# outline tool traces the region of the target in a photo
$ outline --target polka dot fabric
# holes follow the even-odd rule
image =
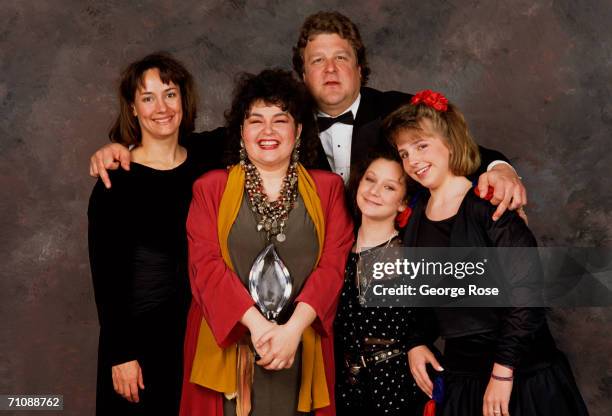
[[[336,386],[337,415],[352,415],[356,413],[378,415],[400,415],[404,416],[421,415],[423,406],[427,398],[416,385],[410,373],[406,353],[383,362],[369,365],[365,368],[361,368],[357,376],[353,377],[345,363],[345,358],[355,364],[366,347],[366,339],[378,338],[399,341],[391,348],[400,348],[405,351],[411,328],[412,312],[411,308],[393,307],[362,307],[358,301],[358,291],[356,285],[356,272],[359,256],[351,252],[347,264],[344,283],[335,324],[336,365],[337,369]],[[388,347],[380,346],[380,350]]]

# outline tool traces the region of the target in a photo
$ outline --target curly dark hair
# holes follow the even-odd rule
[[[109,132],[109,140],[127,146],[140,144],[142,136],[138,119],[134,117],[132,108],[137,89],[143,85],[145,72],[150,69],[157,69],[163,83],[167,84],[171,81],[179,87],[183,114],[179,133],[180,139],[193,132],[197,113],[197,106],[198,98],[195,83],[192,76],[182,63],[166,52],[157,52],[148,55],[141,59],[130,64],[121,74],[119,89],[119,99],[120,107],[119,114]]]
[[[294,70],[300,78],[304,72],[304,65],[303,56],[304,50],[309,40],[313,37],[319,34],[336,34],[350,43],[354,51],[361,70],[361,82],[362,86],[366,85],[371,71],[367,63],[366,50],[357,27],[348,17],[336,11],[320,11],[307,17],[304,22],[301,28],[297,43],[293,48],[293,56],[292,60]]]
[[[225,112],[227,138],[224,159],[225,165],[231,165],[239,162],[239,154],[241,135],[241,127],[253,104],[259,100],[269,105],[276,105],[291,115],[297,124],[302,124],[300,155],[300,161],[305,167],[310,168],[314,166],[317,157],[318,143],[318,136],[312,101],[303,83],[295,78],[290,71],[275,68],[264,70],[258,74],[243,73],[238,75],[233,94],[231,108]]]
[[[361,224],[361,212],[356,202],[357,192],[360,183],[369,166],[377,159],[383,159],[396,162],[402,165],[402,161],[396,148],[389,143],[383,142],[368,150],[366,157],[360,160],[354,168],[351,168],[351,172],[346,193],[348,207],[353,219],[356,232]],[[407,202],[410,195],[414,193],[416,189],[414,184],[409,179],[408,175],[404,172],[404,176],[406,187],[406,192],[403,199]]]

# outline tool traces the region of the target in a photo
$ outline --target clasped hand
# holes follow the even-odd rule
[[[298,346],[301,340],[301,331],[289,322],[287,324],[281,325],[274,324],[266,331],[262,335],[252,339],[255,348],[261,357],[256,363],[268,370],[278,370],[290,368],[293,364]]]
[[[311,306],[303,302],[298,302],[290,320],[286,324],[278,325],[265,319],[255,307],[251,306],[244,314],[240,322],[246,326],[250,332],[253,345],[257,352],[262,357],[255,363],[269,370],[278,370],[288,368],[292,366],[298,346],[300,342],[303,331],[313,322],[316,317],[316,312]]]

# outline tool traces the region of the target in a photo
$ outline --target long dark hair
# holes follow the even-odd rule
[[[160,77],[163,83],[167,84],[171,81],[179,88],[182,102],[182,117],[179,136],[184,137],[194,131],[197,108],[197,94],[194,81],[189,71],[177,60],[167,53],[163,52],[158,52],[146,56],[138,61],[132,63],[122,72],[119,87],[119,97],[120,109],[119,114],[109,132],[110,140],[127,146],[141,144],[142,134],[138,120],[133,114],[133,107],[136,91],[142,85],[145,72],[150,69],[158,69]]]

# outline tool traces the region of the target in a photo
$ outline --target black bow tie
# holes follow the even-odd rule
[[[326,130],[336,123],[341,123],[349,125],[353,125],[354,122],[353,113],[349,111],[335,118],[331,117],[320,117],[322,116],[317,117],[319,132],[322,132]]]

